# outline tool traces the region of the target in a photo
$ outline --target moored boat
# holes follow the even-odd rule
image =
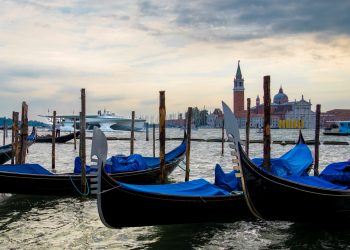
[[[91,179],[96,177],[96,172],[88,171],[86,180],[87,184],[85,192],[81,191],[82,176],[77,173],[66,173],[60,174],[54,173],[37,164],[25,164],[21,165],[0,165],[0,193],[26,194],[35,195],[77,196],[91,194],[90,189]],[[140,183],[145,184],[157,182],[159,180],[160,172],[159,157],[144,157],[143,161],[147,164],[141,170],[133,170],[126,167],[128,166],[121,166],[121,168],[127,168],[127,170],[111,171],[108,175],[113,179],[122,181],[126,183]],[[166,174],[169,175],[183,159],[186,151],[186,139],[180,145],[165,155],[166,158],[165,167]]]
[[[198,179],[186,182],[158,185],[133,185],[127,184],[111,179],[103,167],[99,167],[97,191],[98,203],[98,209],[101,221],[108,227],[114,228],[140,226],[172,224],[181,224],[211,222],[231,222],[248,218],[252,218],[252,214],[250,213],[242,191],[239,176],[236,177],[236,171],[225,174],[217,164],[215,171],[215,183],[210,183],[203,179]],[[284,162],[290,154],[299,153],[305,158],[300,165],[288,165],[295,168],[300,172],[308,171],[310,163],[310,158],[306,157],[309,152],[312,164],[312,157],[310,151],[305,144],[301,134],[298,143],[290,152],[285,154],[280,158],[276,159],[277,163]],[[103,155],[107,155],[107,152],[92,152],[92,155],[97,156],[99,165],[106,164]],[[94,137],[101,136],[101,145],[106,145],[103,133],[97,130],[94,133]],[[162,216],[165,212],[172,216]],[[299,148],[302,143],[306,147]],[[305,171],[300,171],[302,167]],[[103,146],[98,149],[107,147]]]
[[[235,143],[238,149],[238,157],[240,164],[240,169],[242,176],[242,185],[244,192],[245,198],[252,213],[257,217],[268,220],[281,220],[303,222],[332,223],[345,224],[350,222],[350,191],[347,186],[339,185],[316,176],[278,176],[269,172],[253,163],[245,153],[239,140],[239,133],[234,131],[229,131],[229,136],[234,137]],[[231,120],[231,122],[235,123],[235,118],[227,104],[224,108],[225,120],[226,125],[226,118]]]
[[[73,139],[74,139],[74,133],[68,133],[70,134],[60,136],[55,138],[55,143],[65,143]],[[52,135],[50,134],[46,135],[38,136],[37,134],[35,141],[37,143],[52,143]],[[80,135],[80,131],[77,131],[75,134],[76,138]]]
[[[13,151],[12,144],[6,144],[8,145],[1,146],[0,149],[0,164],[3,164],[10,160],[14,157],[14,153]],[[36,133],[34,129],[31,134],[28,136],[26,141],[27,147],[31,146],[34,142],[36,138]]]
[[[328,135],[345,136],[350,135],[350,121],[334,121],[336,122],[331,122],[331,124],[326,128],[325,128],[323,133],[324,135]]]

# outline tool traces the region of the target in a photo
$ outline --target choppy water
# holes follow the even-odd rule
[[[325,228],[318,225],[298,224],[286,222],[252,221],[242,221],[226,224],[202,224],[158,226],[118,229],[118,230],[106,228],[99,220],[95,199],[69,198],[58,198],[35,196],[14,195],[7,197],[0,197],[0,249],[158,249],[309,249],[350,249],[350,228]],[[216,162],[221,164],[227,171],[231,170],[231,160],[227,144],[225,144],[225,154],[221,157],[221,143],[209,142],[193,142],[191,144],[191,179],[202,177],[212,181]],[[350,159],[350,146],[332,146],[320,145],[320,161],[321,169],[331,162]],[[56,146],[56,172],[63,172],[72,171],[74,158],[78,152],[73,150],[73,142]],[[38,163],[50,169],[51,165],[51,149],[50,144],[35,144],[30,147],[27,162]],[[145,141],[145,133],[136,133],[135,152],[152,156],[152,141]],[[129,155],[130,141],[109,141],[109,155],[120,153]],[[220,138],[222,130],[206,129],[192,130],[193,138]],[[293,140],[298,137],[298,130],[272,130],[272,139]],[[272,144],[272,156],[278,156],[290,149],[292,145],[283,146]],[[251,157],[257,157],[262,155],[262,144],[251,144]],[[178,168],[171,174],[170,179],[174,181],[182,181],[184,177],[184,171]],[[167,129],[167,137],[181,137],[183,132],[178,129]],[[321,135],[321,141],[328,140],[337,140],[350,142],[350,137],[325,137]],[[180,141],[166,141],[167,151],[177,146]],[[303,130],[305,139],[313,139],[314,135],[312,130]],[[129,137],[131,133],[125,132],[117,132],[109,136]],[[251,135],[252,139],[261,139],[262,135],[252,130]],[[87,140],[87,145],[88,156],[91,141]],[[158,150],[158,141],[155,146]],[[243,130],[241,137],[244,139]],[[304,211],[310,213],[313,211]]]

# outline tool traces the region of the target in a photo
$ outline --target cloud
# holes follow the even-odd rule
[[[325,36],[342,35],[350,35],[350,29],[347,27],[350,22],[350,2],[344,1],[335,3],[327,0],[305,2],[301,1],[276,0],[274,1],[262,0],[244,1],[220,0],[216,1],[204,0],[202,1],[169,1],[165,7],[163,3],[159,6],[155,0],[153,4],[142,2],[139,5],[140,12],[146,16],[151,16],[155,18],[161,18],[172,19],[171,26],[167,32],[176,29],[179,33],[182,32],[198,40],[215,41],[223,41],[246,40],[273,36],[303,34],[308,32],[325,34]],[[144,25],[150,29],[151,25]],[[165,13],[160,16],[159,13]]]
[[[222,99],[232,102],[232,80],[237,64],[237,60],[241,59],[243,74],[246,79],[246,95],[255,97],[259,92],[261,77],[266,74],[272,74],[273,83],[278,86],[282,83],[286,90],[295,89],[291,94],[299,98],[301,90],[309,98],[313,99],[313,88],[317,85],[320,90],[331,89],[327,82],[337,80],[337,86],[342,86],[343,92],[350,91],[348,85],[349,74],[348,69],[350,55],[349,40],[349,3],[345,1],[334,3],[330,1],[277,1],[258,0],[248,1],[229,0],[175,1],[139,1],[131,2],[126,0],[80,1],[60,0],[56,1],[36,0],[3,1],[0,11],[0,73],[1,99],[10,104],[19,103],[24,99],[31,103],[31,108],[38,110],[56,109],[61,113],[80,109],[80,88],[84,87],[87,91],[88,109],[94,112],[102,107],[129,115],[132,109],[140,113],[158,113],[158,90],[166,90],[169,113],[184,110],[189,106],[207,107],[213,109],[219,106]],[[9,108],[2,106],[0,112]]]

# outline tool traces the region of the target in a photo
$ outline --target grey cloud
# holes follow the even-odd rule
[[[166,15],[172,15],[176,17],[173,21],[174,28],[182,29],[180,28],[188,29],[194,38],[208,40],[244,40],[277,35],[289,35],[307,33],[323,33],[329,36],[336,34],[350,35],[349,23],[350,23],[350,1],[331,1],[325,0],[301,1],[277,0],[273,1],[261,0],[245,1],[219,0],[215,1],[207,0],[201,1],[178,1],[169,3],[168,6],[158,6],[155,0],[153,4],[142,2],[138,5],[142,14],[147,16],[152,15],[157,18],[159,13],[163,13],[162,19]]]

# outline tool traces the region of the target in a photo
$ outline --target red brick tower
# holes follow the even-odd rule
[[[238,65],[236,75],[234,80],[233,97],[233,106],[234,114],[238,115],[244,112],[244,80],[242,77],[240,66],[240,61],[238,61]]]

